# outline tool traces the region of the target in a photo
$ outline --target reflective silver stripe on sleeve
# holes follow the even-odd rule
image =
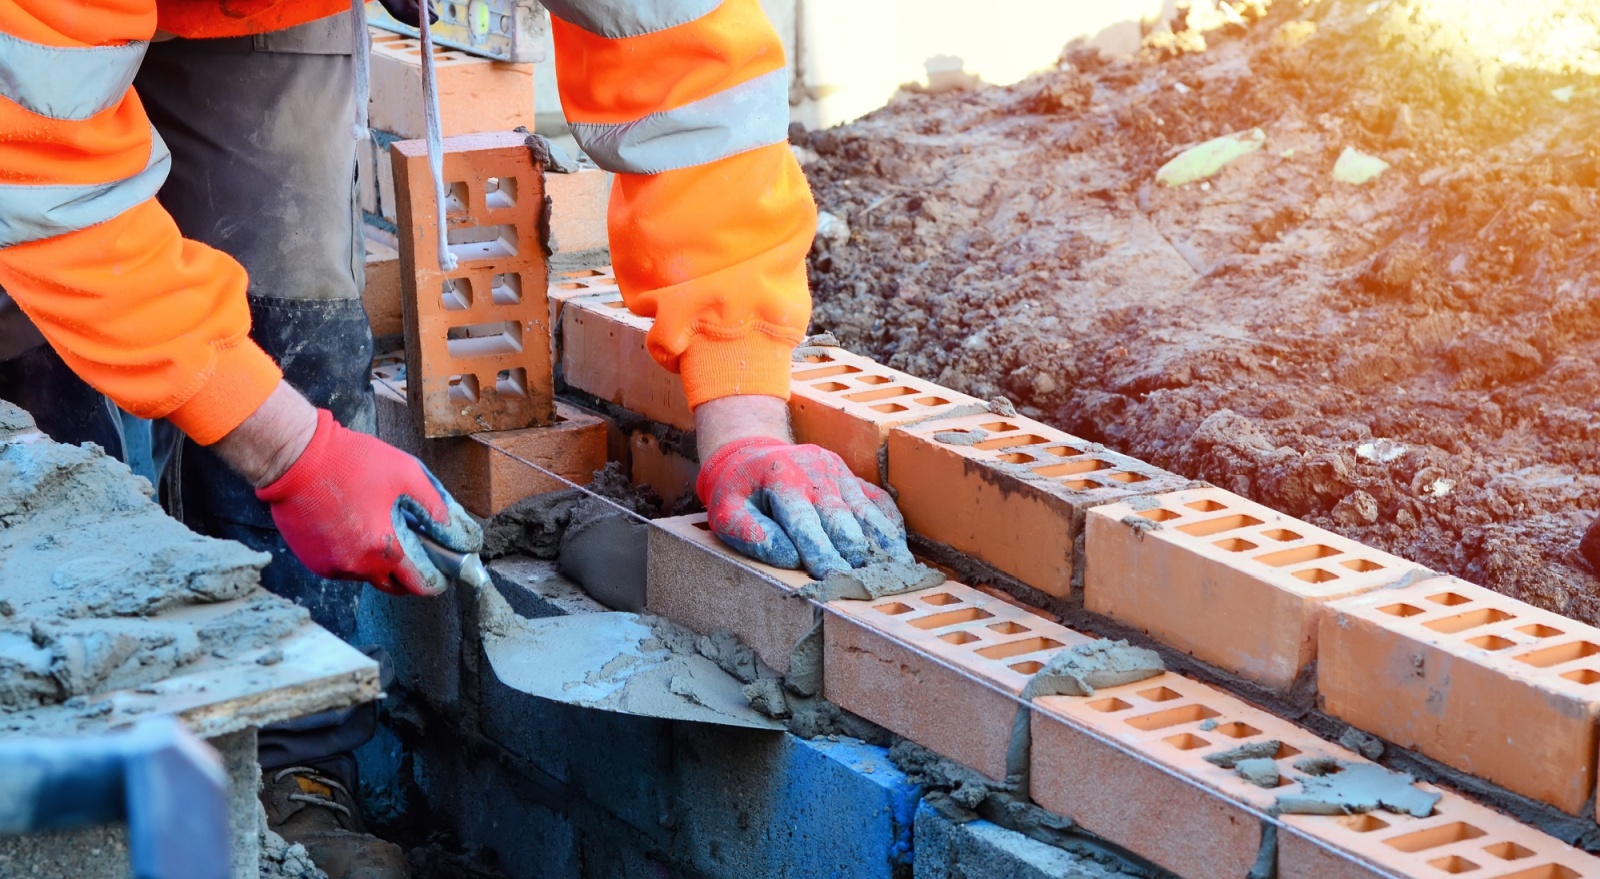
[[[144,169],[129,177],[104,184],[50,185],[0,184],[0,248],[54,237],[87,228],[111,220],[125,211],[155,196],[166,179],[171,163],[170,153],[158,134],[152,129],[151,155]]]
[[[649,174],[701,165],[756,148],[786,141],[789,122],[789,70],[781,68],[680,108],[653,114],[633,122],[616,124],[572,123],[571,130],[582,149],[602,168],[619,173]]]
[[[555,17],[600,36],[613,39],[641,36],[684,24],[707,15],[721,5],[721,0],[544,0],[543,4]]]
[[[22,39],[10,34],[0,33],[0,94],[36,114],[53,119],[79,121],[87,119],[115,105],[131,85],[142,61],[148,44],[141,41],[118,46],[73,48],[47,46]]]

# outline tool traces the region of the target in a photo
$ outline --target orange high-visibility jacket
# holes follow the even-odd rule
[[[264,32],[315,20],[350,8],[345,0],[0,0],[0,283],[76,373],[135,415],[167,418],[200,443],[216,442],[256,410],[282,377],[275,363],[249,339],[245,272],[231,257],[183,237],[155,198],[171,162],[130,84],[156,29],[188,37],[222,37]],[[670,4],[623,0],[551,0],[561,94],[575,137],[596,162],[618,174],[610,203],[610,235],[618,278],[631,310],[656,319],[648,344],[661,365],[681,373],[691,405],[736,393],[788,397],[790,351],[801,338],[811,313],[804,264],[817,220],[809,189],[786,144],[788,82],[781,45],[756,0],[685,0]]]

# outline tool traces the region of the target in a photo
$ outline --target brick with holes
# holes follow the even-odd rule
[[[448,137],[444,145],[448,245],[459,266],[448,273],[440,268],[433,182],[423,141],[401,141],[392,146],[400,219],[400,253],[410,406],[426,437],[437,437],[550,424],[554,416],[546,263],[541,239],[542,195],[541,170],[518,132]]]
[[[1093,639],[957,582],[947,582],[939,587],[873,601],[834,601],[824,619],[824,694],[830,701],[998,781],[1006,777],[1019,704],[1006,694],[1019,694],[1028,681],[1056,652]]]
[[[1324,710],[1362,729],[1520,793],[1578,815],[1595,786],[1600,689],[1600,629],[1534,607],[1455,578],[1438,577],[1330,603],[1319,631],[1318,689]]]
[[[693,430],[694,420],[679,378],[657,363],[647,349],[647,336],[654,320],[635,315],[626,308],[619,291],[568,299],[561,311],[563,377],[567,385],[632,411],[648,419],[685,430]]]
[[[1325,602],[1386,586],[1425,569],[1418,565],[1322,530],[1220,489],[1204,488],[1164,494],[1090,509],[1086,516],[1084,599],[1088,609],[1136,627],[1166,643],[1221,668],[1280,691],[1289,690],[1317,656],[1318,613]]]
[[[809,347],[797,349],[791,386],[790,414],[797,442],[815,444],[836,452],[856,475],[875,484],[880,482],[880,455],[892,427],[961,412],[982,411],[984,404],[975,398],[960,394],[836,347]]]
[[[503,131],[534,124],[533,64],[492,61],[437,45],[434,52],[441,127],[444,136]],[[372,28],[370,78],[369,125],[411,140],[425,137],[422,92],[420,40]]]
[[[912,531],[978,558],[1043,592],[1069,601],[1083,578],[1079,561],[1084,509],[1144,494],[1170,491],[1193,485],[1188,479],[1092,444],[1031,419],[983,414],[932,420],[892,430],[888,442],[889,482]]]
[[[612,268],[610,265],[555,273],[550,279],[548,297],[550,308],[550,326],[559,328],[562,309],[566,302],[583,297],[620,294]]]

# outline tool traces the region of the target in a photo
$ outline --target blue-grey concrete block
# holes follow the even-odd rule
[[[1116,867],[1057,848],[1019,833],[983,820],[957,824],[923,803],[915,813],[915,876],[919,879],[1136,879],[1144,873],[1122,871]]]
[[[393,661],[396,685],[418,695],[438,710],[451,713],[460,711],[463,648],[462,601],[476,600],[471,591],[455,583],[441,595],[430,598],[390,595],[377,590],[366,590],[358,608],[356,644],[383,646]]]

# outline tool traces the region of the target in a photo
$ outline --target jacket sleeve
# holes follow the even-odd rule
[[[166,417],[199,443],[214,443],[256,410],[282,378],[278,367],[250,338],[245,270],[227,255],[182,237],[173,220],[155,200],[171,159],[130,85],[156,23],[155,0],[0,0],[0,283],[74,372],[128,411],[146,418]]]
[[[681,376],[691,406],[730,394],[759,394],[788,398],[791,351],[803,337],[811,313],[804,260],[816,229],[816,210],[808,185],[787,144],[789,76],[778,37],[756,0],[684,0],[672,3],[625,0],[551,0],[556,59],[563,106],[578,143],[601,166],[616,173],[608,219],[613,261],[624,297],[632,312],[656,319],[647,342],[654,358]]]

